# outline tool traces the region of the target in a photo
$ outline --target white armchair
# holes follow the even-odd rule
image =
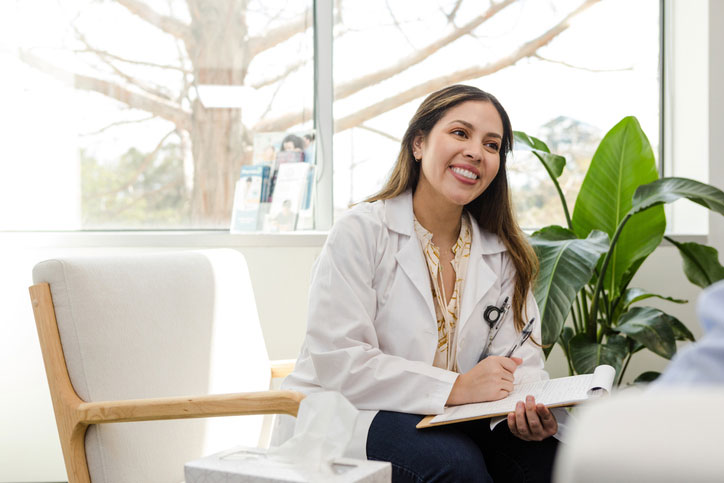
[[[272,368],[266,352],[246,263],[238,251],[224,249],[98,257],[80,257],[48,260],[35,265],[30,292],[68,476],[70,482],[182,482],[185,462],[235,445],[258,445],[263,416],[204,419],[213,416],[283,413],[295,415],[303,394],[287,391],[269,391]],[[283,376],[287,367],[277,374]]]

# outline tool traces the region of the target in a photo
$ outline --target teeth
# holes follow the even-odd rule
[[[464,177],[473,180],[479,179],[477,178],[479,177],[472,172],[468,170],[457,167],[452,167],[451,170],[456,173]]]

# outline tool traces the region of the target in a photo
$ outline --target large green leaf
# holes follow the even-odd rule
[[[652,371],[646,371],[637,376],[634,381],[634,384],[645,383],[649,383],[657,379],[661,374],[660,372]]]
[[[598,260],[608,247],[608,237],[604,232],[594,231],[585,239],[579,239],[570,231],[558,226],[551,226],[534,233],[530,238],[540,262],[540,272],[534,290],[535,297],[541,313],[543,345],[552,344],[557,340],[578,291],[590,280]]]
[[[654,155],[649,142],[636,119],[632,117],[626,117],[610,130],[601,142],[594,156],[578,195],[572,219],[573,229],[580,239],[595,229],[601,230],[613,237],[620,222],[624,219],[631,209],[633,194],[639,186],[656,180],[658,176]],[[659,244],[664,234],[666,223],[663,208],[659,206],[634,215],[624,228],[614,249],[604,280],[610,295],[615,297],[620,291],[620,284],[629,267],[636,262],[641,263]]]
[[[677,247],[682,257],[684,272],[690,282],[700,287],[705,288],[718,281],[724,279],[724,267],[719,263],[718,252],[715,248],[693,242],[685,242],[681,243],[668,237],[667,240]]]
[[[620,373],[622,367],[623,361],[627,354],[626,345],[619,343],[599,343],[591,341],[585,334],[581,333],[573,337],[569,343],[571,361],[577,374],[587,374],[592,372],[598,365],[605,364],[612,365],[616,370],[616,374]]]
[[[689,302],[686,300],[650,293],[640,288],[630,288],[625,291],[622,300],[622,305],[625,310],[633,303],[653,297],[679,304],[683,304]]]
[[[560,177],[566,164],[565,157],[551,153],[547,145],[539,139],[520,131],[514,131],[515,148],[519,149],[522,145],[524,150],[531,151],[542,163],[546,168],[552,178],[556,178]]]
[[[619,325],[613,328],[615,330],[633,339],[655,353],[665,358],[669,359],[676,353],[675,334],[669,320],[670,316],[659,310],[651,307],[634,307],[621,317]]]
[[[663,313],[665,319],[672,329],[676,340],[689,341],[693,341],[695,340],[694,336],[688,328],[678,319],[668,314]]]
[[[672,177],[659,179],[638,188],[634,193],[632,205],[632,212],[637,213],[650,207],[675,201],[681,198],[685,198],[719,213],[724,215],[724,192],[713,186],[689,179]]]
[[[631,305],[637,302],[650,298],[657,298],[679,304],[687,303],[687,300],[679,299],[652,293],[640,288],[627,288],[616,305],[614,314],[611,320],[615,323],[619,319],[620,315],[628,311]]]
[[[515,131],[514,133],[516,150],[522,146],[524,150],[531,151],[537,157],[544,167],[550,178],[559,197],[564,216],[568,227],[572,226],[570,214],[566,199],[557,178],[561,176],[566,163],[565,158],[562,156],[550,153],[548,146],[542,141],[523,132]]]

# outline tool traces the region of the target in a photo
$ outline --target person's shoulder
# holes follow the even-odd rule
[[[384,222],[384,201],[376,201],[372,202],[361,202],[354,205],[340,215],[334,224],[333,228],[336,227],[340,228],[356,226],[372,228],[373,226],[382,225]]]
[[[340,238],[345,239],[353,237],[361,241],[377,234],[384,229],[384,201],[377,201],[373,202],[361,202],[356,204],[346,211],[341,214],[335,221],[329,234],[329,240],[333,241]]]
[[[507,254],[508,249],[501,238],[495,233],[484,228],[475,220],[473,216],[469,215],[469,219],[472,227],[473,235],[473,243],[478,243],[484,255]]]

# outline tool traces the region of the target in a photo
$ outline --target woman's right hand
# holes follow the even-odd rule
[[[522,359],[515,357],[489,356],[481,361],[469,371],[458,376],[454,384],[447,401],[446,405],[454,405],[497,400],[506,397],[513,389],[514,373],[517,367],[522,363]]]

